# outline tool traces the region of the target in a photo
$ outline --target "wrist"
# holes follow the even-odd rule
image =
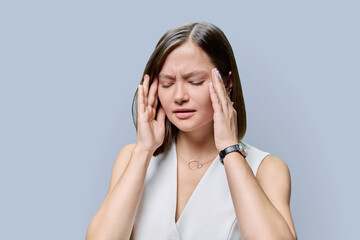
[[[150,148],[137,143],[134,148],[133,152],[140,153],[147,155],[148,155],[152,156],[156,149],[154,149],[154,150]]]
[[[245,149],[245,145],[241,142],[236,144],[230,145],[226,147],[222,150],[219,153],[219,158],[220,162],[224,165],[224,158],[228,155],[233,153],[237,153],[241,154],[241,156],[245,159],[247,154],[247,150]]]
[[[233,141],[235,140],[231,141],[230,141],[219,144],[218,150],[219,152],[230,146],[232,146],[238,144],[238,141]]]

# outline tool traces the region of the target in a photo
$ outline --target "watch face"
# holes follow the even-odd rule
[[[237,145],[239,145],[241,151],[245,151],[243,152],[248,153],[248,149],[245,145],[245,144],[241,142]]]

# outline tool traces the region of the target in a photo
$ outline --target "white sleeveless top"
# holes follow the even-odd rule
[[[241,239],[239,230],[237,225],[237,221],[224,167],[219,160],[219,156],[212,162],[195,189],[187,203],[181,215],[176,223],[175,222],[177,195],[177,159],[175,142],[173,140],[171,145],[166,152],[151,159],[147,172],[144,189],[141,197],[134,224],[133,235],[133,240],[213,240],[237,240]],[[246,160],[256,177],[257,170],[261,162],[269,153],[260,150],[242,141],[247,148],[248,154]]]

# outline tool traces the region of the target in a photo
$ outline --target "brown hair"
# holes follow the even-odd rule
[[[142,85],[145,74],[150,76],[150,86],[154,79],[160,72],[167,56],[169,55],[172,50],[186,42],[191,41],[202,49],[210,58],[212,62],[219,71],[223,79],[227,79],[230,70],[233,84],[232,89],[231,99],[234,103],[233,106],[237,113],[238,139],[241,140],[245,134],[246,130],[246,112],[238,70],[232,48],[224,33],[217,27],[211,23],[203,22],[197,22],[195,23],[188,23],[180,25],[168,31],[161,37],[147,63],[142,76],[141,83]],[[167,147],[171,142],[172,138],[176,136],[178,130],[166,117],[165,124],[165,136],[163,144],[154,152],[154,157],[155,156],[166,151]],[[132,109],[133,121],[137,130],[137,90],[133,98]],[[158,105],[160,107],[160,101]]]

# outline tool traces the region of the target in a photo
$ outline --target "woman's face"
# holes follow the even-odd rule
[[[162,106],[168,118],[179,130],[187,132],[195,130],[205,126],[211,128],[213,123],[213,109],[210,97],[209,88],[209,84],[212,80],[211,71],[215,67],[211,62],[209,57],[201,48],[190,42],[187,42],[174,49],[167,57],[158,77],[159,81],[158,95]]]

